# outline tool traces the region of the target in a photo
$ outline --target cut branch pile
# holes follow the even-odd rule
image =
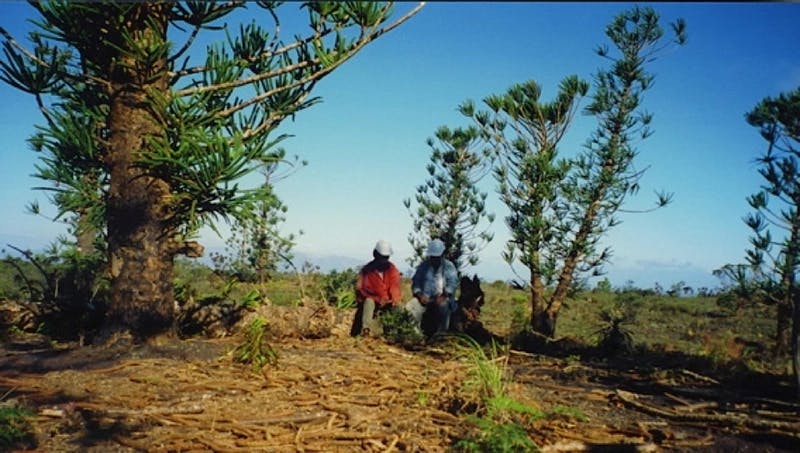
[[[288,334],[273,345],[278,352],[278,365],[265,367],[256,375],[248,364],[235,364],[231,353],[239,343],[236,338],[196,341],[167,340],[128,350],[94,347],[57,349],[42,338],[31,344],[7,344],[0,352],[0,394],[36,411],[34,422],[38,451],[149,451],[290,452],[323,451],[372,452],[405,451],[448,452],[454,441],[476,432],[464,413],[462,385],[469,367],[438,347],[410,353],[377,339],[350,337],[342,322],[318,311],[321,326],[331,326],[331,335],[312,340]],[[628,451],[658,451],[662,449],[716,448],[720,432],[728,440],[743,434],[778,436],[800,446],[800,404],[754,397],[732,398],[720,382],[687,370],[651,371],[616,369],[514,351],[510,356],[509,396],[550,413],[546,418],[529,421],[528,433],[541,450],[553,452],[624,448]],[[297,325],[290,316],[285,316],[286,326]],[[306,331],[278,328],[276,332]]]
[[[463,430],[463,420],[441,409],[459,387],[464,374],[462,365],[453,360],[443,361],[429,355],[408,353],[379,341],[345,337],[316,340],[308,346],[296,341],[279,346],[280,355],[278,368],[265,367],[260,375],[251,374],[249,367],[233,365],[228,357],[209,362],[186,362],[160,358],[123,360],[111,367],[88,371],[67,370],[0,378],[0,387],[11,389],[39,407],[40,429],[49,432],[75,431],[77,424],[96,433],[113,433],[113,441],[134,450],[149,451],[212,451],[229,452],[271,451],[444,451]],[[63,451],[63,444],[48,444],[58,441],[58,436],[49,436],[43,431],[38,437],[41,451]]]
[[[766,400],[747,402],[727,402],[723,404],[715,401],[690,402],[683,398],[670,394],[664,394],[668,398],[674,400],[677,404],[669,406],[647,401],[649,399],[641,395],[618,389],[613,396],[625,404],[645,413],[668,419],[672,421],[694,424],[705,426],[712,424],[736,427],[739,432],[746,431],[754,434],[766,432],[800,439],[800,405],[793,405],[782,402],[771,402]],[[772,406],[772,409],[759,409],[765,406]],[[781,407],[775,407],[776,403]]]

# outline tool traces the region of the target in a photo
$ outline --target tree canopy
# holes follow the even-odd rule
[[[165,331],[172,323],[172,259],[179,254],[198,255],[203,248],[192,241],[200,227],[232,219],[252,219],[258,212],[259,201],[272,196],[269,184],[247,189],[239,185],[242,178],[269,163],[281,161],[277,146],[286,136],[272,134],[283,120],[320,101],[311,95],[317,83],[374,40],[411,18],[423,5],[410,6],[404,14],[395,14],[392,2],[308,2],[284,5],[280,2],[74,2],[31,2],[40,15],[36,30],[29,35],[30,49],[0,27],[5,57],[0,64],[0,79],[35,96],[48,123],[30,140],[43,155],[39,176],[51,183],[60,213],[87,217],[96,230],[105,232],[112,299],[108,315],[110,331],[129,331],[141,337]],[[298,8],[306,17],[307,28],[286,42],[281,34],[281,17],[288,7]],[[191,49],[199,36],[217,33],[221,39],[208,45],[197,62]],[[253,12],[251,22],[234,27],[224,22],[243,8]]]
[[[654,76],[646,71],[646,65],[654,60],[665,47],[659,16],[652,8],[635,7],[616,16],[606,28],[606,34],[613,44],[615,53],[604,45],[597,48],[598,55],[610,61],[610,68],[598,70],[594,77],[594,89],[585,113],[595,118],[598,125],[576,157],[562,158],[558,146],[578,108],[580,98],[588,93],[589,84],[576,76],[563,78],[554,101],[541,102],[541,87],[534,81],[515,84],[503,94],[486,96],[483,101],[488,110],[477,111],[470,101],[461,106],[461,112],[472,118],[495,148],[500,163],[495,172],[501,198],[511,211],[505,220],[511,234],[504,257],[510,265],[518,261],[529,270],[532,311],[531,326],[536,332],[549,336],[554,335],[557,315],[576,278],[588,272],[599,274],[610,256],[610,249],[598,247],[603,235],[620,221],[616,216],[628,196],[637,193],[643,172],[635,167],[636,143],[650,135],[649,124],[653,116],[641,109],[644,92],[651,87]],[[675,43],[682,44],[685,40],[685,25],[681,19],[672,25]],[[657,207],[667,204],[671,196],[659,193]]]

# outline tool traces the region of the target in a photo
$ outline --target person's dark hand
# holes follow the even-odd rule
[[[436,297],[436,302],[438,305],[442,305],[448,302],[449,300],[449,296],[447,293],[443,293],[437,296]]]
[[[415,298],[421,303],[419,304],[425,305],[429,302],[429,298],[422,293],[420,292],[415,294]]]

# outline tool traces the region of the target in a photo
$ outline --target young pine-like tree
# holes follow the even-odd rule
[[[745,217],[745,222],[754,231],[751,240],[752,248],[747,251],[747,261],[773,289],[770,293],[777,307],[776,353],[785,353],[791,343],[794,371],[798,393],[800,397],[800,291],[798,287],[797,276],[800,269],[800,167],[800,87],[790,92],[781,94],[775,98],[765,97],[746,117],[747,122],[760,130],[761,135],[769,143],[766,152],[757,160],[760,167],[758,171],[764,180],[759,192],[746,199],[755,212]]]
[[[443,125],[435,133],[436,140],[429,138],[426,143],[431,147],[430,163],[426,167],[429,177],[424,184],[417,187],[415,196],[416,210],[412,210],[410,198],[403,201],[412,216],[413,232],[407,237],[415,253],[408,260],[411,265],[418,264],[425,256],[425,248],[431,239],[440,238],[446,245],[444,257],[454,263],[460,272],[468,265],[476,265],[479,260],[478,253],[492,240],[493,234],[488,230],[495,216],[486,212],[486,193],[479,190],[476,185],[491,169],[491,157],[488,149],[481,149],[480,131],[474,127],[451,129]],[[485,227],[480,226],[485,218]]]
[[[288,208],[273,191],[274,183],[296,170],[298,164],[306,164],[296,159],[290,166],[290,171],[280,175],[276,174],[280,163],[291,163],[284,160],[284,151],[279,151],[277,157],[281,160],[272,162],[265,162],[259,171],[264,179],[261,188],[266,194],[257,203],[254,217],[244,219],[234,219],[231,228],[231,233],[226,241],[226,253],[212,254],[211,258],[217,268],[235,275],[239,280],[257,282],[262,284],[271,279],[278,269],[280,263],[291,263],[292,257],[291,250],[294,245],[295,235],[281,233],[280,226],[285,220],[285,214]]]
[[[490,111],[475,111],[470,101],[462,105],[461,112],[473,118],[496,149],[500,163],[495,172],[500,194],[510,213],[506,219],[511,235],[504,258],[511,264],[518,261],[530,271],[531,329],[550,338],[554,335],[559,312],[578,275],[590,272],[599,273],[611,254],[609,249],[599,249],[598,244],[608,230],[618,223],[616,216],[627,196],[636,192],[643,173],[634,166],[636,140],[648,137],[651,116],[640,110],[643,94],[651,85],[653,78],[645,69],[645,64],[653,61],[664,47],[658,15],[652,8],[636,8],[619,14],[606,28],[606,34],[618,52],[614,57],[607,47],[600,47],[597,54],[610,60],[612,66],[595,74],[594,91],[585,112],[597,119],[598,127],[575,158],[560,158],[558,144],[568,129],[581,97],[588,93],[588,83],[573,75],[563,80],[556,98],[550,102],[540,102],[541,88],[533,81],[512,86],[506,93],[485,98],[484,102]],[[684,43],[684,23],[680,20],[672,26],[678,44]],[[668,196],[659,194],[659,207],[670,201]]]
[[[252,219],[256,214],[258,201],[269,195],[265,187],[243,191],[237,181],[275,158],[275,145],[283,138],[270,135],[283,120],[319,101],[310,96],[316,84],[372,41],[411,18],[423,5],[410,6],[407,13],[396,17],[392,3],[364,2],[310,2],[282,5],[278,2],[106,2],[53,2],[31,3],[41,16],[38,31],[30,36],[33,49],[29,49],[0,27],[6,57],[2,69],[3,80],[25,91],[58,99],[62,90],[97,94],[101,105],[64,106],[64,115],[78,119],[90,110],[99,116],[85,132],[98,143],[86,155],[87,165],[100,171],[92,190],[100,190],[102,203],[111,289],[111,298],[105,333],[131,332],[138,340],[167,331],[173,323],[173,259],[179,254],[199,254],[201,247],[192,241],[200,227],[227,218]],[[308,27],[285,43],[280,35],[279,13],[298,7],[307,18]],[[198,61],[190,51],[199,36],[216,33],[223,39],[200,52]],[[252,22],[228,29],[224,21],[246,8]],[[72,172],[58,156],[50,155],[59,171]],[[78,213],[87,206],[65,208]]]

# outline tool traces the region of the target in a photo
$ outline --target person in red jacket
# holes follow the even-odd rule
[[[356,299],[358,306],[351,335],[362,335],[379,334],[381,329],[377,318],[379,313],[394,307],[400,307],[403,301],[401,287],[401,275],[398,269],[390,260],[392,249],[388,241],[380,240],[376,244],[373,251],[373,260],[363,266],[359,273],[356,285]]]

